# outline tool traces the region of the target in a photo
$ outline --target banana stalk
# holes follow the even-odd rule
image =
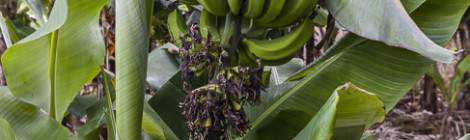
[[[116,0],[116,81],[116,118],[119,140],[138,140],[142,139],[141,132],[142,117],[144,98],[144,89],[147,65],[147,56],[149,45],[150,21],[153,5],[153,0]]]

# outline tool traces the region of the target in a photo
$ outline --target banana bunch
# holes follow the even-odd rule
[[[280,65],[286,63],[293,58],[296,54],[312,36],[314,33],[314,22],[309,17],[314,8],[316,0],[197,0],[203,7],[200,16],[200,27],[202,35],[206,39],[210,33],[213,39],[220,42],[225,39],[227,32],[233,31],[229,21],[229,16],[234,15],[242,19],[242,32],[243,39],[241,39],[236,51],[238,61],[239,65],[246,66],[256,66],[260,64],[269,66]],[[269,29],[282,29],[285,27],[292,27],[296,25],[294,29],[285,35],[271,39],[266,36]],[[254,32],[258,35],[253,35]]]
[[[235,15],[241,15],[245,18],[253,19],[259,26],[269,28],[279,28],[288,26],[302,19],[310,14],[314,7],[316,0],[197,0],[204,8],[207,11],[216,16],[225,16],[229,12]]]

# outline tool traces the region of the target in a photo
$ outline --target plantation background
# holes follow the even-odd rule
[[[431,75],[426,75],[414,87],[387,116],[384,122],[373,127],[367,132],[375,135],[380,139],[389,140],[402,139],[420,139],[424,140],[441,138],[448,139],[455,139],[461,137],[465,134],[470,132],[470,86],[467,86],[461,90],[457,96],[457,107],[455,111],[448,110],[449,104],[444,98],[440,89],[442,83],[435,82]],[[38,25],[32,24],[31,11],[24,3],[11,0],[2,0],[0,3],[0,10],[5,18],[10,19],[19,32],[18,36],[23,37],[32,33]],[[102,31],[107,48],[106,66],[104,66],[114,72],[114,7],[111,3],[103,10],[100,18]],[[445,47],[452,50],[460,50],[459,58],[463,58],[470,54],[470,11],[467,11],[452,41]],[[310,45],[305,46],[303,50],[297,57],[303,59],[307,62],[312,62],[324,53],[325,49],[317,50],[312,47],[325,35],[326,29],[322,28],[316,28],[315,38]],[[156,19],[152,39],[152,49],[162,45],[165,39],[170,40],[169,34],[163,26],[165,25],[163,16]],[[438,68],[439,72],[442,76],[444,86],[449,84],[451,79],[454,74],[455,64],[438,64]],[[84,124],[83,119],[70,115],[61,123],[66,125],[69,129],[73,130]],[[82,88],[81,95],[86,95],[95,92],[100,92],[103,87],[100,82],[91,82]],[[2,38],[0,44],[0,55],[6,50],[6,45]],[[7,85],[1,72],[0,73],[0,85]],[[154,91],[149,87],[147,87],[147,94],[154,95]],[[340,38],[344,35],[346,31],[340,31],[339,35],[335,38]],[[464,79],[470,79],[470,74],[466,73]]]

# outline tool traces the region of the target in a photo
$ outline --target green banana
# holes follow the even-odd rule
[[[264,5],[265,0],[247,0],[245,9],[244,10],[244,17],[249,18],[255,18],[259,17],[263,13]]]
[[[257,23],[261,26],[273,28],[285,27],[294,23],[302,17],[309,13],[309,12],[313,10],[314,6],[314,0],[289,0],[285,2],[283,9],[281,13],[276,19],[269,23]]]
[[[227,5],[227,1],[225,0],[197,0],[204,8],[204,9],[208,11],[214,15],[219,16],[225,16],[225,15],[228,11]]]
[[[267,7],[266,8],[264,13],[260,18],[256,19],[256,22],[263,23],[265,24],[271,22],[276,19],[281,12],[284,6],[286,0],[266,0],[265,2]]]
[[[242,44],[248,47],[249,51],[262,60],[268,62],[274,62],[288,58],[293,56],[312,36],[314,32],[314,25],[313,21],[307,18],[292,32],[287,35],[271,40],[259,40],[243,39]]]
[[[259,60],[261,65],[266,66],[278,66],[286,63],[296,56],[296,53],[293,53],[293,55],[288,56],[284,58],[276,60],[266,60],[258,58],[252,53],[251,53],[247,47],[242,46],[238,51],[238,59],[239,65],[244,66],[256,67],[260,65],[257,62],[257,60]]]
[[[239,15],[240,13],[241,8],[243,4],[243,0],[227,0],[230,10],[234,15]]]
[[[221,35],[220,37],[219,28],[218,17],[210,13],[206,10],[202,10],[200,16],[199,26],[200,28],[201,36],[206,39],[208,38],[209,33],[211,34],[213,42],[214,41],[220,41]]]
[[[183,16],[177,11],[179,10],[175,10],[168,15],[167,23],[168,29],[172,38],[175,42],[177,46],[181,46],[181,36],[188,33],[188,29]]]

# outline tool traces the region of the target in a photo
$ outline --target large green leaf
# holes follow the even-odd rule
[[[455,56],[454,56],[453,52],[439,46],[425,35],[418,27],[408,15],[400,1],[396,0],[379,0],[381,1],[373,0],[328,0],[326,2],[327,8],[335,18],[337,22],[348,30],[352,32],[368,39],[384,42],[388,45],[402,47],[411,50],[436,61],[448,63],[452,62]],[[407,8],[411,10],[415,8]],[[413,3],[411,4],[415,5],[417,4]]]
[[[13,130],[8,122],[9,121],[7,121],[1,117],[0,118],[0,139],[9,140],[16,140],[15,134],[14,134]]]
[[[346,84],[337,88],[321,108],[318,112],[302,131],[301,130],[294,139],[299,140],[325,140],[333,138],[337,132],[343,129],[333,129],[336,127],[343,127],[358,126],[360,127],[372,124],[376,122],[383,121],[385,114],[384,105],[378,97],[364,90],[358,88],[350,84]],[[348,139],[351,137],[344,137],[340,138],[336,137],[336,139]]]
[[[40,140],[44,139],[51,140],[66,140],[75,139],[75,137],[72,137],[67,128],[64,127],[59,123],[49,117],[44,111],[37,107],[31,104],[21,101],[10,95],[8,89],[5,87],[0,87],[0,117],[4,119],[9,122],[16,136],[16,140]]]
[[[142,139],[141,133],[142,117],[144,101],[144,92],[147,67],[147,58],[149,46],[150,26],[150,19],[152,15],[153,0],[116,0],[116,118],[118,137],[122,140],[135,140]]]
[[[48,21],[40,29],[9,48],[2,57],[2,61],[8,86],[14,95],[20,99],[38,106],[47,111],[57,120],[62,120],[64,114],[83,84],[93,79],[99,73],[104,57],[104,45],[99,26],[99,14],[102,7],[106,4],[106,0],[82,0],[78,1],[74,0],[56,0]]]
[[[290,139],[307,124],[308,120],[314,116],[327,100],[337,87],[349,81],[360,88],[376,94],[384,102],[386,111],[390,111],[403,95],[411,88],[430,66],[431,61],[417,54],[407,50],[394,47],[390,47],[382,43],[373,41],[367,41],[355,35],[348,35],[338,42],[334,48],[341,48],[324,60],[324,62],[307,69],[306,76],[293,88],[287,92],[280,95],[275,94],[272,100],[266,102],[262,102],[262,105],[249,108],[249,116],[252,121],[253,130],[249,133],[248,138],[261,138],[268,135]],[[446,36],[450,37],[449,33],[454,33],[459,20],[468,6],[470,1],[466,0],[455,0],[450,2],[446,0],[429,0],[417,9],[418,14],[412,14],[414,19],[418,20],[422,16],[428,17],[426,21],[417,22],[420,27],[423,25],[423,31],[434,39],[438,37]],[[434,24],[441,21],[448,19],[454,22],[444,22],[447,26],[446,30],[441,29],[441,23]],[[421,11],[426,11],[431,9],[441,12],[418,12]],[[358,132],[361,128],[347,129]],[[443,45],[445,42],[436,41]],[[435,14],[442,12],[446,14]],[[436,29],[442,30],[440,32],[435,30]],[[436,25],[435,28],[431,25]]]
[[[321,57],[314,62],[305,67],[301,70],[296,72],[295,74],[290,76],[287,80],[297,80],[301,79],[311,72],[311,71],[315,69],[321,64],[328,59],[337,54],[341,52],[343,49],[358,45],[368,40],[366,39],[361,37],[353,34],[346,34],[342,41],[336,44],[330,49]],[[401,2],[405,5],[403,5],[407,11],[409,13],[410,13],[416,10],[416,8],[417,8],[423,4],[425,0],[401,0]]]

